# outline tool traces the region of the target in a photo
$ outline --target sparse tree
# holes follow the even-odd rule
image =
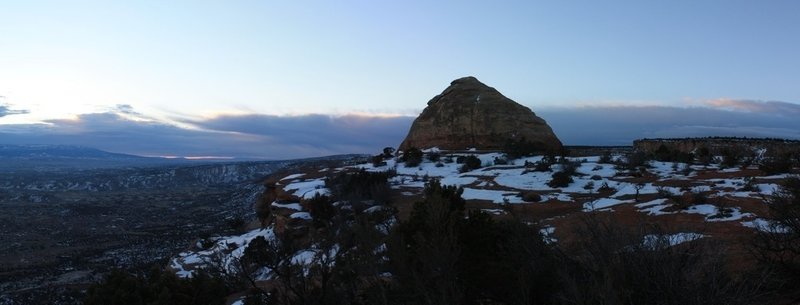
[[[776,270],[791,287],[800,288],[800,177],[791,177],[784,182],[780,190],[767,198],[770,211],[769,223],[758,229],[753,245],[753,252],[760,261]]]

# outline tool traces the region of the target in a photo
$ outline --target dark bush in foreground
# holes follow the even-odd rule
[[[753,244],[754,252],[761,262],[777,271],[790,286],[796,289],[800,287],[800,177],[791,177],[784,182],[780,190],[768,198],[770,213],[769,219],[771,223],[759,229]]]
[[[480,159],[474,155],[468,155],[470,156],[466,156],[463,160],[463,165],[461,169],[462,173],[463,172],[469,171],[481,168],[482,164],[482,163]]]
[[[154,267],[147,275],[133,275],[127,272],[119,270],[112,271],[103,282],[93,285],[88,289],[84,304],[89,305],[106,305],[110,304],[129,305],[164,305],[225,304],[225,299],[230,292],[220,279],[210,277],[204,273],[196,274],[192,279],[183,279],[170,272],[166,272]]]
[[[538,202],[542,200],[542,196],[540,194],[533,192],[526,192],[522,194],[521,193],[522,200],[526,202]]]
[[[435,152],[435,151],[427,154],[427,159],[432,162],[436,162],[440,161],[441,157],[441,155],[439,152]]]
[[[379,167],[387,165],[388,164],[384,161],[385,159],[384,155],[376,155],[371,158],[371,162],[374,167]]]
[[[385,203],[389,200],[390,188],[388,184],[388,179],[395,174],[392,172],[370,172],[363,169],[357,172],[343,172],[325,181],[326,185],[332,192],[333,196],[339,200],[377,200]]]
[[[553,173],[551,177],[552,177],[551,181],[548,182],[547,185],[553,188],[557,188],[566,187],[575,180],[573,180],[573,179],[568,173],[560,171],[560,172]]]
[[[575,233],[582,237],[575,246],[577,253],[569,257],[560,271],[564,289],[559,294],[564,304],[751,304],[764,283],[764,277],[757,275],[734,277],[724,266],[726,259],[723,250],[703,238],[694,237],[675,246],[672,237],[659,227],[650,225],[632,228],[617,224],[611,219],[600,219],[597,214],[586,217]]]
[[[637,170],[641,167],[645,167],[649,165],[649,161],[650,157],[643,152],[638,151],[636,152],[630,153],[617,165],[622,169],[631,170],[629,171]]]
[[[442,187],[436,182],[429,184],[425,192],[425,200],[415,204],[411,217],[397,228],[390,244],[390,256],[398,284],[398,290],[392,295],[396,296],[395,304],[535,304],[552,302],[553,292],[557,290],[555,259],[552,252],[542,240],[536,227],[523,224],[518,221],[495,221],[487,214],[480,212],[472,212],[465,218],[463,207],[464,201],[460,196],[461,190],[451,187]]]
[[[403,153],[400,159],[401,162],[404,162],[406,167],[416,167],[422,162],[424,154],[420,149],[413,147],[403,152]]]
[[[778,156],[774,156],[766,158],[759,164],[759,169],[763,171],[768,175],[772,175],[791,172],[793,164],[791,158],[787,155],[782,155]]]
[[[306,208],[309,212],[316,227],[320,227],[324,226],[330,222],[333,218],[337,212],[330,199],[328,196],[320,195],[318,194],[313,197],[305,201]]]

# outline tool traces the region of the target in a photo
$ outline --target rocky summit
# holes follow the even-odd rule
[[[412,147],[421,148],[436,147],[447,150],[462,150],[472,148],[480,150],[500,150],[510,142],[529,142],[544,151],[556,152],[562,150],[562,144],[547,123],[528,108],[506,97],[495,89],[484,84],[474,77],[469,76],[455,80],[440,94],[431,99],[421,114],[414,121],[407,136],[398,149],[405,150]]]

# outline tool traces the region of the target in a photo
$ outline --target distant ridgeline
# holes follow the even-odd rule
[[[774,155],[791,154],[800,152],[800,140],[792,140],[773,138],[720,137],[706,137],[704,138],[667,138],[645,139],[635,140],[632,145],[636,151],[651,153],[666,149],[670,151],[677,151],[687,153],[693,153],[701,150],[705,150],[714,155],[722,155],[725,151],[746,149],[753,150],[763,150],[762,153],[766,153]]]

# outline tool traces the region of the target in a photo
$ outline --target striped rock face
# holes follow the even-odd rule
[[[547,123],[528,108],[504,96],[495,89],[484,84],[473,77],[465,77],[453,81],[449,87],[429,101],[428,105],[413,123],[407,136],[398,149],[405,150],[412,147],[423,148],[436,147],[447,150],[461,150],[471,148],[482,150],[500,150],[510,141],[524,141],[532,143],[543,152],[557,152],[562,150],[562,144]]]

